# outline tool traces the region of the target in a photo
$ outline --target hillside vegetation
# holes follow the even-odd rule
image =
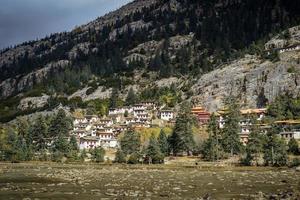
[[[134,89],[143,99],[160,100],[157,96],[163,96],[158,90],[167,90],[171,92],[163,92],[164,98],[162,103],[168,103],[172,106],[176,103],[202,93],[198,88],[192,88],[202,75],[219,68],[236,59],[243,58],[245,54],[257,55],[263,61],[267,58],[275,62],[274,58],[265,56],[264,45],[274,34],[300,23],[300,7],[296,0],[270,0],[266,1],[250,0],[245,1],[227,0],[206,0],[200,1],[192,0],[136,0],[121,8],[83,26],[79,26],[70,32],[53,34],[41,40],[26,42],[13,48],[3,49],[0,54],[0,100],[2,113],[8,112],[5,121],[9,121],[21,113],[26,114],[40,110],[51,109],[60,103],[67,106],[74,105],[81,107],[86,107],[88,101],[95,99],[106,99],[110,97],[112,88],[119,90],[120,99],[124,100],[130,88]],[[27,111],[18,109],[20,101],[26,97],[41,97],[45,93],[50,99],[42,106]],[[176,93],[172,92],[173,87],[177,88]],[[211,109],[216,106],[205,105]],[[199,102],[206,104],[200,97]],[[74,98],[79,95],[81,99]]]

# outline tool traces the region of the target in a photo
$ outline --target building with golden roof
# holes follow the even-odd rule
[[[197,117],[199,124],[203,125],[208,123],[208,122],[210,118],[210,113],[206,111],[203,107],[200,106],[192,108],[191,113]]]

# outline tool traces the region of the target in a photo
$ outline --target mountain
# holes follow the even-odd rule
[[[188,0],[136,0],[119,9],[71,31],[51,35],[41,40],[26,42],[13,48],[2,50],[0,54],[0,112],[2,117],[1,121],[8,121],[19,115],[32,113],[44,109],[51,109],[60,104],[78,107],[86,107],[88,102],[94,99],[108,99],[114,87],[119,90],[121,99],[126,97],[128,90],[132,88],[139,93],[141,99],[150,99],[159,100],[171,106],[183,99],[193,98],[196,103],[204,103],[210,110],[220,106],[219,96],[211,93],[219,93],[220,88],[232,90],[232,82],[243,77],[245,66],[243,58],[257,64],[249,66],[249,73],[258,71],[255,65],[270,65],[269,74],[273,71],[272,66],[281,66],[288,63],[281,60],[277,61],[266,53],[264,44],[277,34],[290,40],[290,31],[280,32],[290,27],[300,24],[300,7],[299,2],[292,0]],[[249,81],[256,73],[252,73],[251,77],[246,77],[243,87],[250,88],[250,93],[244,92],[244,102],[250,106],[254,105],[255,98],[247,98],[255,91],[258,97],[267,83],[262,82],[257,92]],[[245,54],[251,54],[256,56],[244,58]],[[293,63],[293,59],[286,61]],[[231,69],[228,73],[225,69]],[[216,81],[221,83],[216,85]]]

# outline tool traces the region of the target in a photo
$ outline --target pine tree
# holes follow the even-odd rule
[[[140,136],[138,133],[132,130],[127,130],[129,131],[126,131],[120,142],[121,148],[121,149],[124,153],[126,155],[135,153],[140,152],[141,145]]]
[[[7,133],[5,144],[3,150],[4,148],[4,159],[8,161],[15,161],[17,151],[16,146],[17,136],[15,132],[10,128],[8,128]]]
[[[79,158],[81,162],[84,162],[85,159],[87,155],[86,156],[86,151],[84,148],[80,153],[80,157]]]
[[[277,166],[282,166],[286,165],[287,161],[287,148],[285,143],[278,135],[278,127],[274,126],[272,126],[271,130],[267,133],[266,140],[264,143],[263,150],[264,148],[264,160],[266,165]]]
[[[130,89],[127,95],[126,101],[126,105],[134,105],[137,101],[137,97],[133,89],[134,88],[130,88]]]
[[[47,133],[47,125],[45,120],[43,116],[41,115],[39,115],[36,120],[31,129],[31,136],[33,140],[34,145],[34,149],[37,151],[42,151],[46,149],[47,147],[46,141]]]
[[[221,145],[220,136],[218,128],[217,120],[215,114],[212,114],[209,121],[208,128],[209,137],[207,141],[205,141],[203,151],[203,155],[206,160],[213,161],[217,160],[221,158],[223,153],[223,149]]]
[[[225,99],[225,104],[228,108],[228,109],[224,117],[225,121],[225,124],[223,130],[222,144],[225,152],[230,153],[231,155],[239,153],[241,149],[241,144],[239,136],[240,131],[241,131],[239,123],[240,121],[240,107],[237,102],[237,98],[230,96]]]
[[[69,143],[69,149],[72,151],[78,151],[79,149],[76,137],[74,136],[75,135],[71,136]]]
[[[50,123],[49,131],[49,136],[52,137],[57,137],[58,135],[62,135],[66,137],[69,135],[69,131],[72,123],[71,123],[69,118],[66,115],[65,111],[62,109],[60,109],[57,114],[58,115],[54,116]]]
[[[190,107],[185,104],[183,104],[180,111],[178,116],[176,119],[175,127],[169,140],[171,149],[172,149],[174,155],[177,155],[178,153],[182,153],[185,151],[189,155],[192,150],[193,150],[195,143],[193,137],[191,126],[192,124],[192,120],[190,114]]]
[[[24,137],[28,134],[29,129],[29,125],[27,121],[26,120],[22,118],[18,118],[17,123],[17,127],[18,135]]]
[[[15,160],[20,161],[26,161],[31,160],[31,151],[30,151],[26,142],[24,138],[20,135],[16,137],[18,138],[17,139],[14,146],[14,150],[16,154],[15,155]]]
[[[168,139],[163,129],[162,128],[158,137],[158,143],[161,151],[166,157],[169,153],[169,146]]]
[[[259,127],[257,123],[256,116],[251,116],[250,121],[250,126],[251,126],[250,130],[250,134],[248,140],[248,142],[246,148],[246,158],[244,164],[249,165],[251,165],[253,160],[258,166],[259,155],[263,153],[263,150],[264,138],[260,131]]]
[[[299,155],[299,146],[297,140],[296,141],[293,137],[288,143],[288,152],[295,155]]]
[[[119,93],[117,88],[114,87],[112,90],[111,96],[110,98],[109,107],[112,108],[116,108],[117,106],[117,102],[119,97]]]
[[[92,148],[91,153],[93,161],[98,162],[96,163],[103,162],[104,162],[105,151],[102,147],[98,147],[93,149]]]
[[[69,153],[70,149],[69,143],[68,142],[66,138],[63,134],[59,134],[59,135],[55,141],[53,145],[53,152],[60,152],[64,154],[65,156]]]
[[[152,134],[149,141],[149,144],[146,151],[146,155],[149,160],[149,163],[158,164],[163,162],[164,157],[160,150],[158,143],[154,135],[155,134]]]
[[[116,153],[114,162],[117,163],[126,163],[126,159],[125,155],[121,149],[118,149]]]

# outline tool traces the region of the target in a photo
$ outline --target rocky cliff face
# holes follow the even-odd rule
[[[195,95],[192,99],[196,104],[204,104],[209,110],[214,111],[223,107],[222,98],[230,94],[239,96],[245,107],[249,107],[251,108],[264,106],[260,104],[271,102],[279,95],[287,92],[296,96],[300,96],[300,50],[289,50],[283,53],[279,53],[279,61],[272,61],[263,59],[257,56],[248,55],[220,68],[202,76],[192,88]],[[297,26],[289,29],[276,36],[266,43],[266,50],[288,47],[292,45],[299,45],[300,26]],[[281,36],[288,31],[289,35],[286,39]]]
[[[24,76],[20,75],[14,78],[10,78],[5,80],[0,83],[0,99],[4,99],[10,96],[15,95],[16,95],[22,92],[26,89],[31,88],[36,84],[41,83],[45,78],[49,76],[50,72],[54,72],[62,69],[69,65],[71,63],[67,60],[61,60],[59,61],[47,64],[44,68],[34,71]]]
[[[269,36],[270,32],[279,30],[286,26],[300,21],[299,5],[293,0],[262,1],[258,0],[247,1],[225,0],[212,1],[208,0],[199,1],[193,0],[136,0],[127,5],[85,25],[79,26],[70,32],[58,33],[37,41],[27,42],[11,49],[0,51],[0,104],[5,105],[6,109],[0,109],[1,113],[5,113],[11,104],[6,104],[6,100],[12,100],[12,104],[17,101],[13,115],[30,107],[37,108],[42,107],[46,102],[45,93],[52,97],[61,97],[69,100],[75,97],[80,97],[83,101],[108,98],[111,94],[114,81],[128,81],[122,86],[120,97],[124,99],[130,87],[139,92],[146,88],[170,86],[173,82],[182,93],[182,99],[191,98],[195,104],[202,104],[212,111],[222,107],[222,98],[231,93],[239,96],[245,107],[256,107],[271,101],[279,94],[285,91],[290,91],[297,96],[299,92],[299,51],[295,50],[282,53],[279,61],[266,60],[260,56],[250,55],[233,61],[231,55],[248,47],[251,43]],[[282,48],[300,43],[300,30],[299,26],[290,29],[273,38],[265,44],[265,50],[272,50],[278,48]],[[26,96],[26,92],[33,90],[36,86],[44,87],[40,93]],[[55,76],[61,76],[66,79],[52,80]],[[58,87],[48,90],[49,83]]]
[[[269,61],[264,61],[255,56],[247,56],[244,58],[236,61],[227,66],[216,70],[201,77],[198,81],[192,88],[195,94],[192,100],[196,104],[203,104],[211,111],[215,111],[223,106],[222,99],[230,94],[239,96],[244,106],[252,108],[262,106],[260,102],[265,100],[265,103],[271,102],[280,94],[284,94],[285,92],[289,92],[295,95],[300,95],[300,66],[299,62],[300,58],[300,51],[296,52],[287,52],[279,56],[283,60],[273,63]]]

